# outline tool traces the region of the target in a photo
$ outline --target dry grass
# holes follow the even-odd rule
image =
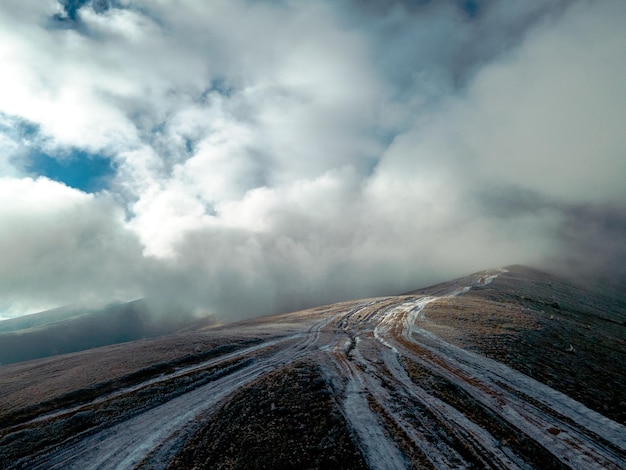
[[[235,359],[212,366],[196,370],[162,381],[143,386],[135,390],[115,395],[101,401],[92,403],[51,418],[14,426],[6,437],[0,431],[0,467],[5,468],[10,462],[18,462],[20,458],[34,455],[43,448],[56,445],[81,433],[93,433],[104,427],[109,427],[162,404],[174,398],[249,364],[250,358]]]
[[[447,341],[504,363],[568,395],[600,413],[622,424],[626,424],[626,341],[624,337],[626,328],[607,319],[611,312],[605,312],[605,318],[583,309],[584,304],[576,304],[565,301],[555,302],[531,296],[531,290],[523,284],[520,289],[525,295],[518,295],[516,301],[510,294],[507,301],[488,300],[488,298],[505,298],[501,290],[472,292],[460,297],[439,300],[428,305],[425,310],[425,317],[418,325],[435,333]],[[558,297],[566,299],[576,293],[567,292]]]
[[[418,323],[419,327],[432,331],[447,341],[466,347],[471,347],[476,342],[498,335],[506,335],[513,336],[528,330],[536,330],[541,327],[536,317],[519,305],[496,302],[473,297],[468,295],[461,297],[443,298],[429,304],[426,309],[425,318]]]
[[[205,417],[202,429],[187,442],[168,468],[275,469],[363,469],[367,467],[359,450],[356,446],[330,390],[317,365],[311,362],[299,362],[272,373],[240,391],[221,409],[213,415]]]
[[[126,379],[136,373],[137,381],[146,379],[146,375],[159,373],[158,364],[167,364],[187,358],[192,362],[196,358],[202,358],[213,349],[233,342],[233,338],[220,334],[205,333],[177,335],[117,345],[0,367],[0,419],[17,410],[35,407],[42,403],[55,401],[61,399],[69,393],[94,388],[102,389],[105,384],[111,384],[111,389],[124,385],[133,385]],[[234,338],[236,342],[243,345],[241,338]]]

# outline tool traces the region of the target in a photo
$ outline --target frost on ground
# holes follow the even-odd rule
[[[103,375],[101,383],[58,395],[40,403],[21,404],[0,415],[0,468],[208,468],[545,468],[626,469],[626,429],[624,421],[626,342],[615,318],[607,314],[601,297],[585,294],[566,283],[520,267],[486,272],[406,295],[346,302],[287,315],[259,319],[192,334],[195,352],[158,367],[142,369],[114,382],[124,385],[114,389]],[[46,367],[58,374],[65,359],[60,358],[32,368],[40,374]],[[567,353],[558,342],[576,344],[576,353]],[[569,372],[576,387],[554,377]],[[602,377],[609,386],[603,391],[592,387]],[[201,335],[207,335],[206,351],[201,351]],[[30,380],[26,368],[16,380]],[[0,383],[8,380],[0,367]]]

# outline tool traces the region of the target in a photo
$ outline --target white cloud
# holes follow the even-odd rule
[[[99,196],[88,195],[48,179],[12,178],[0,178],[0,251],[4,260],[0,264],[0,310],[17,310],[17,306],[35,308],[45,305],[54,306],[76,302],[97,302],[132,298],[140,293],[137,273],[140,269],[140,248],[135,238],[123,228],[123,217],[111,199],[104,194]]]
[[[123,112],[98,95],[110,91],[103,84],[112,71],[95,59],[92,41],[73,30],[47,30],[41,27],[45,22],[44,18],[38,16],[34,22],[22,22],[12,17],[3,9],[0,13],[0,60],[3,71],[0,80],[0,110],[4,113],[38,124],[45,135],[51,138],[53,143],[62,146],[73,145],[96,151],[112,146],[116,149],[120,143],[135,139],[133,127]],[[46,12],[51,15],[55,9],[51,9]]]
[[[48,180],[25,178],[19,160],[28,147],[7,129],[0,134],[0,247],[12,253],[0,270],[2,310],[75,301],[144,294],[198,308],[240,316],[359,296],[396,292],[475,269],[516,262],[540,264],[590,240],[564,242],[562,230],[571,223],[572,206],[625,206],[626,142],[620,127],[626,120],[623,2],[525,2],[514,5],[485,2],[480,17],[470,20],[451,3],[409,7],[367,7],[357,2],[284,2],[136,0],[98,14],[87,5],[79,10],[77,23],[54,23],[59,4],[34,1],[6,2],[0,10],[0,111],[10,123],[25,119],[39,129],[31,144],[61,158],[69,147],[106,154],[115,160],[117,171],[109,191],[92,196]],[[586,232],[602,240],[600,227]]]
[[[622,131],[626,116],[626,33],[621,24],[626,15],[626,6],[623,2],[609,1],[601,5],[582,2],[571,8],[559,23],[539,27],[512,57],[485,68],[473,83],[460,115],[463,120],[458,138],[467,144],[467,150],[479,164],[476,168],[486,180],[493,179],[526,187],[562,201],[577,203],[624,203],[626,196],[624,177],[626,173],[626,134]]]

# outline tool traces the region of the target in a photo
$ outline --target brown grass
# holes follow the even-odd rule
[[[626,344],[624,327],[584,310],[578,305],[537,300],[526,293],[522,300],[502,302],[488,300],[482,291],[479,296],[471,293],[464,296],[436,301],[426,307],[424,320],[419,321],[419,326],[435,333],[447,341],[499,361],[560,391],[600,413],[622,424],[626,424]],[[569,351],[571,345],[575,351]]]
[[[215,348],[234,342],[232,338],[205,333],[177,335],[111,346],[75,353],[0,367],[0,419],[19,410],[37,406],[43,403],[60,400],[70,392],[98,388],[98,394],[105,392],[106,384],[110,384],[111,391],[121,386],[126,386],[147,379],[146,375],[155,375],[164,371],[158,368],[159,363],[166,367],[173,362],[194,362],[202,359]],[[246,343],[239,338],[235,339],[241,347]],[[221,349],[215,353],[224,353]],[[136,373],[136,380],[131,379]]]
[[[366,464],[347,427],[337,404],[317,365],[311,362],[299,362],[270,374],[237,393],[227,404],[213,415],[203,417],[202,429],[188,441],[170,464],[169,468],[255,469],[259,468],[294,469],[366,469]]]

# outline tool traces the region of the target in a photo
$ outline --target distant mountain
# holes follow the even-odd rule
[[[348,301],[293,313],[269,316],[221,326],[188,328],[172,335],[114,345],[0,367],[0,467],[4,469],[39,468],[343,468],[348,469],[385,468],[626,469],[626,297],[608,290],[591,288],[519,265],[485,271],[402,295]],[[142,303],[115,307],[136,312],[121,318],[142,318]],[[81,316],[45,325],[43,331],[80,321]]]
[[[162,317],[157,317],[150,312],[148,305],[143,299],[127,303],[117,303],[98,309],[89,309],[77,307],[65,307],[12,319],[0,321],[0,364],[7,364],[84,350],[92,348],[169,334],[194,323],[192,318],[187,315]]]

